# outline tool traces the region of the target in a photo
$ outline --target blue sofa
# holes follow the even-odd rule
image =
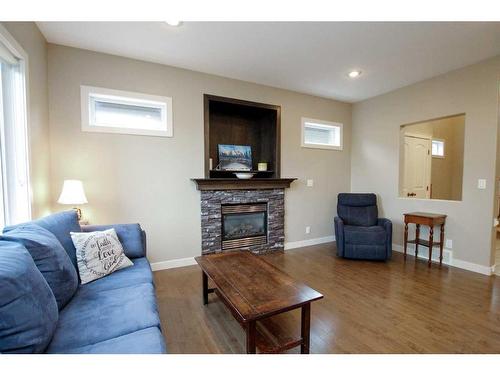
[[[151,268],[146,256],[145,234],[138,224],[124,224],[104,226],[79,226],[76,212],[72,210],[54,214],[41,219],[4,229],[3,234],[0,238],[0,352],[9,353],[154,353],[166,353],[166,348],[161,329]],[[58,279],[49,279],[50,273],[43,273],[43,252],[38,251],[37,259],[32,258],[37,251],[44,246],[44,241],[36,238],[36,233],[46,240],[50,235],[60,244],[69,258],[62,259],[59,255],[60,261],[76,268],[76,253],[69,232],[105,230],[114,227],[127,255],[134,265],[115,272],[105,277],[83,285],[77,280],[67,300],[56,299],[54,295],[68,294],[68,290],[54,290]],[[33,239],[30,243],[29,233],[35,233]],[[71,276],[72,268],[65,274]],[[72,289],[69,282],[66,289]]]
[[[337,251],[338,256],[351,259],[380,260],[387,260],[391,258],[392,252],[392,223],[389,219],[378,218],[378,211],[376,199],[376,195],[369,193],[342,193],[338,195],[337,215],[334,219]]]

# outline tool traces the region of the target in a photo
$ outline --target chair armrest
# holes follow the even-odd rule
[[[343,220],[339,217],[335,217],[334,219],[335,241],[336,241],[337,253],[338,256],[344,256],[344,224]]]
[[[392,255],[392,224],[391,220],[384,218],[379,218],[377,222],[377,226],[381,226],[385,229],[386,233],[386,243],[387,255],[387,259],[390,259]]]
[[[123,247],[126,256],[130,258],[146,257],[146,234],[139,224],[113,224],[111,225],[85,225],[81,226],[83,232],[102,231],[114,228]]]

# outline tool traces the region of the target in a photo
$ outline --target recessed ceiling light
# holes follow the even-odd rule
[[[180,21],[166,21],[164,22],[168,24],[168,25],[176,27],[181,25],[183,23]]]
[[[349,72],[348,75],[351,78],[356,78],[360,76],[361,75],[361,71],[359,70],[353,70]]]

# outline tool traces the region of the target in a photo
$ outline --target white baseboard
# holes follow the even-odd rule
[[[183,258],[170,260],[166,261],[151,263],[151,267],[153,271],[165,270],[168,269],[181,267],[193,265],[197,264],[194,258],[195,257],[190,257],[186,258]]]
[[[326,243],[335,241],[335,236],[328,236],[324,237],[316,238],[305,240],[292,242],[288,242],[284,244],[284,249],[287,250],[303,247]]]
[[[490,266],[490,267],[477,264],[457,259],[455,259],[452,265],[456,267],[475,272],[485,275],[489,276],[493,274],[494,270],[494,266]]]
[[[455,267],[478,273],[489,276],[495,273],[496,265],[489,267],[453,258],[452,251],[448,249],[444,249],[443,263]],[[152,263],[151,266],[153,271],[165,270],[168,269],[188,266],[197,264],[193,257],[190,257]],[[331,242],[335,241],[335,236],[326,236],[328,237],[323,237],[299,241],[285,243],[284,250],[289,250],[297,248]],[[426,248],[422,248],[419,252],[419,258],[426,260],[428,257],[428,251]],[[397,244],[393,244],[393,250],[399,252],[403,253],[403,246]],[[408,255],[414,255],[414,247],[409,245],[408,250]],[[436,251],[433,255],[432,259],[436,261],[439,259]]]
[[[477,264],[465,261],[459,259],[453,258],[453,252],[448,249],[443,249],[443,264],[446,264],[455,267],[478,273],[489,276],[493,274],[494,270],[494,266],[490,267]],[[428,249],[424,247],[425,248],[419,248],[419,253],[418,258],[426,260],[428,259]],[[399,252],[403,253],[404,251],[403,246],[397,244],[393,244],[393,250]],[[408,254],[414,256],[414,245],[408,245]],[[438,251],[433,252],[432,260],[438,261]]]
[[[153,271],[165,270],[168,269],[188,266],[197,264],[193,257],[189,257],[187,258],[182,258],[159,262],[151,263],[151,267]],[[328,237],[317,238],[308,240],[285,243],[285,250],[308,246],[330,242],[335,240],[335,236],[326,236]]]
[[[451,250],[445,248],[443,251],[443,264],[449,265],[453,266],[453,254]],[[419,259],[428,260],[429,250],[424,246],[419,247],[419,252],[418,257]],[[408,244],[407,251],[408,255],[415,256],[415,248],[413,244]],[[405,251],[402,245],[393,244],[393,250],[402,253]],[[439,252],[434,249],[432,256],[432,260],[439,263]]]

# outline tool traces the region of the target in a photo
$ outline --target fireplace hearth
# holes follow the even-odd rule
[[[201,190],[201,219],[202,241],[202,254],[207,254],[240,249],[259,253],[284,249],[284,189],[263,189],[261,190]]]
[[[267,243],[267,203],[250,203],[246,204],[232,204],[222,205],[221,211],[222,215],[222,250],[258,245],[263,245]]]

